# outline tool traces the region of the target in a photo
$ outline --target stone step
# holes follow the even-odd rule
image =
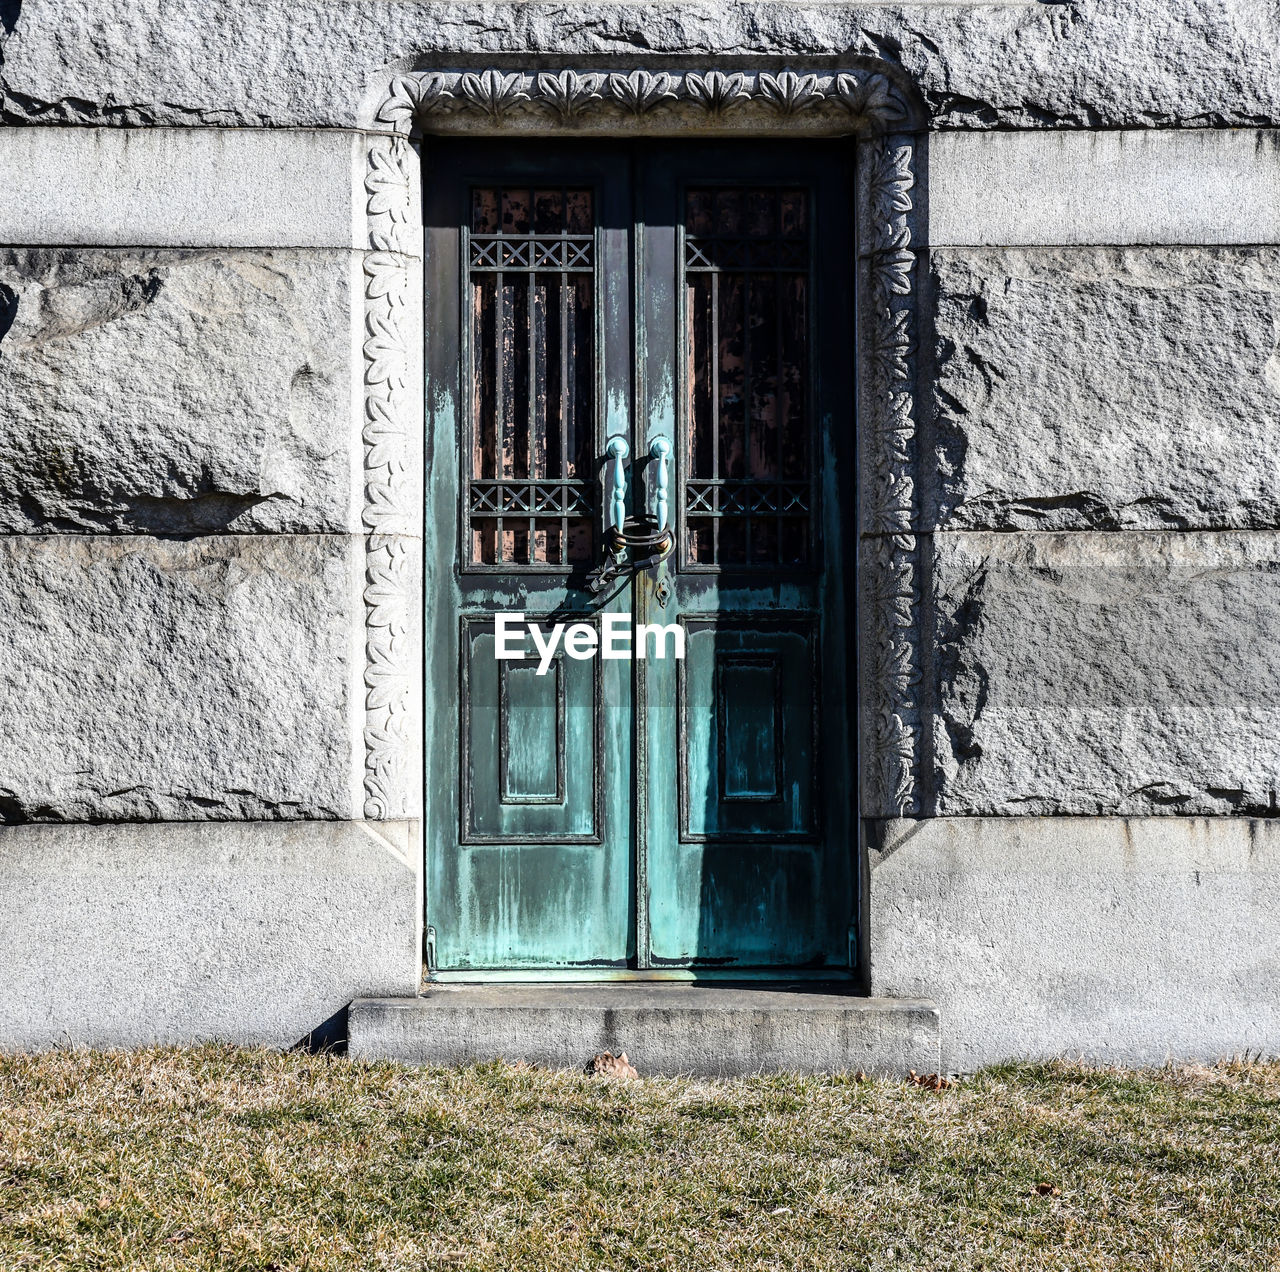
[[[418,998],[357,999],[349,1008],[349,1055],[365,1060],[386,1059],[425,1065],[454,1066],[502,1058],[556,1068],[581,1068],[593,1055],[605,1051],[626,1053],[641,1075],[739,1076],[764,1072],[857,1072],[891,1076],[940,1070],[940,1015],[934,1004],[917,1000],[858,997],[826,985],[816,989],[687,984],[592,984],[436,985]]]

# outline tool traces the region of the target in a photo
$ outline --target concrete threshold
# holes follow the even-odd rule
[[[455,1066],[501,1058],[555,1068],[581,1068],[597,1052],[626,1053],[641,1075],[724,1077],[776,1072],[855,1072],[891,1076],[940,1070],[940,1015],[934,1004],[918,1000],[859,997],[827,987],[767,988],[736,984],[555,984],[454,985],[434,987],[416,998],[357,999],[349,1010],[349,1055],[365,1060],[387,1059],[422,1065]]]

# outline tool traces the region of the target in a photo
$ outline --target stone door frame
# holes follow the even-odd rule
[[[656,59],[618,71],[618,59],[574,59],[572,65],[532,56],[503,63],[424,68],[391,77],[366,101],[364,167],[355,176],[366,215],[362,313],[353,336],[362,348],[363,525],[365,532],[364,813],[373,820],[417,817],[421,800],[421,644],[422,392],[422,139],[435,134],[490,136],[832,137],[849,139],[855,168],[857,426],[859,433],[857,608],[860,816],[866,818],[910,816],[921,812],[920,609],[917,454],[920,391],[918,254],[922,246],[920,154],[926,117],[919,97],[897,69],[875,59]]]

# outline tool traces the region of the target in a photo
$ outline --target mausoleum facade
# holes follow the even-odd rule
[[[448,1061],[495,1053],[564,1063],[616,1044],[651,1069],[735,1072],[773,1064],[936,1071],[1063,1053],[1138,1063],[1280,1050],[1280,495],[1280,15],[1267,3],[498,3],[11,0],[0,6],[0,949],[0,1048],[222,1040],[283,1046],[348,1039],[355,1053]]]

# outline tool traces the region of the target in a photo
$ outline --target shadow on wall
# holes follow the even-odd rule
[[[0,0],[0,28],[6,36],[14,32],[22,7],[22,0]],[[0,41],[0,65],[3,65],[3,41]]]
[[[18,310],[18,300],[17,293],[12,289],[0,283],[0,342],[3,340],[15,321]]]
[[[348,1026],[349,1006],[344,1006],[297,1041],[291,1049],[308,1051],[313,1054],[328,1053],[339,1055],[346,1055],[348,1046]]]

